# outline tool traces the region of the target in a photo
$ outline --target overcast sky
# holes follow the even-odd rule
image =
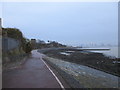
[[[117,43],[118,27],[118,17],[117,19],[118,13],[118,7],[117,2],[108,2],[110,3],[104,2],[103,3],[97,2],[84,2],[86,3],[81,2],[77,3],[70,2],[64,3],[66,2],[56,3],[47,3],[41,2],[33,3],[27,2],[29,3],[14,3],[11,2],[7,3],[3,3],[2,13],[3,19],[3,27],[14,27],[19,29],[23,32],[24,36],[30,39],[33,38],[39,39],[47,41],[48,40],[52,40],[60,42],[64,44],[71,45],[77,45],[93,43],[99,44],[103,43],[104,44],[115,44]]]

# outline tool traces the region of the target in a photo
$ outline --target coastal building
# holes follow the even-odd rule
[[[37,43],[40,44],[46,44],[45,41],[41,40],[37,40]]]

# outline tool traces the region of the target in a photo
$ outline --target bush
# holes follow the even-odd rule
[[[9,37],[16,39],[21,41],[23,39],[23,35],[21,31],[19,29],[15,28],[2,28],[2,34],[3,36],[6,35]]]
[[[25,46],[25,51],[26,53],[30,53],[32,50],[32,46],[30,42],[27,42]]]

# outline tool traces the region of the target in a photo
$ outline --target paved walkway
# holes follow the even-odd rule
[[[40,53],[39,53],[35,50],[33,51],[32,52],[32,56],[29,58],[28,59],[22,66],[16,69],[10,70],[6,72],[3,73],[3,78],[2,76],[3,80],[2,80],[3,82],[3,88],[61,88],[61,87],[57,80],[54,76],[50,71],[42,60],[42,57]]]

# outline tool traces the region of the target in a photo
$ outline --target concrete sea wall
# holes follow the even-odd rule
[[[63,71],[75,80],[76,80],[76,81],[78,85],[74,87],[79,88],[79,86],[80,85],[81,86],[85,88],[118,88],[119,86],[119,77],[106,73],[102,71],[97,70],[83,65],[73,63],[65,61],[58,59],[52,58],[45,56],[43,56],[43,59],[50,64],[50,63],[57,68],[58,68]]]

